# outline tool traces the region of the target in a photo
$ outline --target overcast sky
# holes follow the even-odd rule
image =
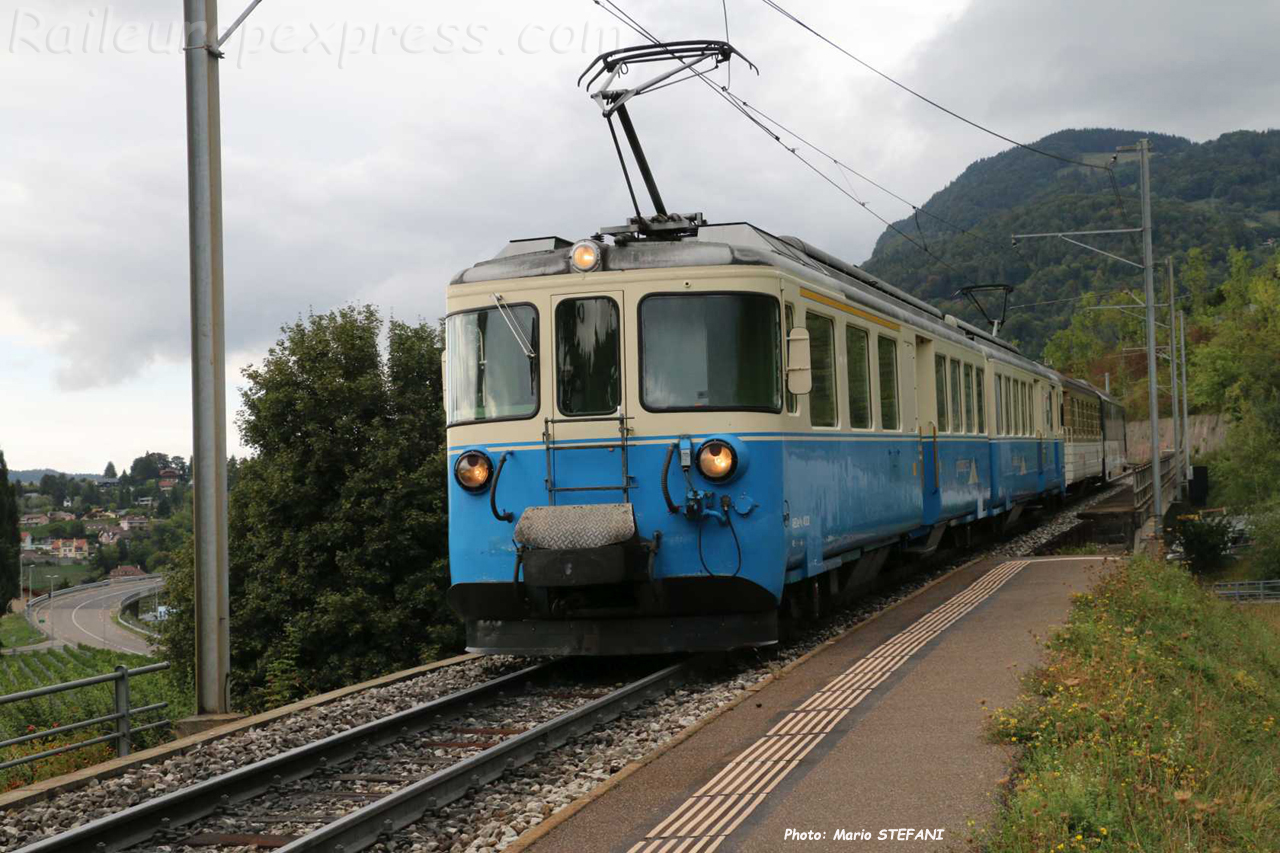
[[[405,320],[433,319],[443,312],[445,284],[457,270],[496,253],[509,238],[550,234],[576,238],[626,218],[629,206],[604,121],[574,81],[596,52],[638,40],[589,0],[448,3],[401,0],[266,0],[228,46],[222,69],[229,404],[237,403],[240,368],[261,358],[282,325],[309,311],[369,301]],[[184,84],[179,0],[125,0],[105,5],[67,0],[27,0],[0,10],[0,442],[11,467],[100,472],[109,459],[123,465],[147,449],[189,456],[191,445]],[[1157,130],[1204,140],[1230,130],[1274,126],[1280,83],[1275,57],[1280,5],[1271,0],[1245,2],[956,0],[911,3],[786,0],[785,6],[863,59],[964,114],[1027,142],[1068,126],[1111,126]],[[997,153],[1003,144],[920,103],[813,38],[756,0],[727,0],[730,38],[761,69],[758,77],[739,65],[732,76],[733,91],[906,198],[923,202],[976,158]],[[883,226],[800,165],[704,87],[692,82],[643,98],[632,109],[669,207],[799,235],[854,261],[865,259]],[[721,0],[625,1],[621,5],[663,39],[724,37]],[[853,179],[853,189],[886,218],[901,218],[908,209]],[[248,0],[222,0],[224,28]]]

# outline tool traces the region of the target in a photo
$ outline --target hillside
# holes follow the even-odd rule
[[[966,284],[1009,284],[1015,286],[1003,335],[1020,343],[1028,354],[1038,355],[1049,336],[1067,325],[1074,303],[1067,302],[1016,309],[1015,305],[1069,299],[1091,291],[1105,292],[1143,285],[1140,271],[1055,239],[1035,239],[1011,245],[1011,234],[1140,226],[1137,155],[1123,154],[1114,168],[1125,210],[1121,212],[1105,172],[1066,164],[1019,148],[977,161],[925,204],[923,210],[971,231],[972,237],[925,215],[894,223],[946,263],[931,258],[886,228],[864,268],[972,322],[982,318],[957,291]],[[1151,161],[1155,258],[1161,263],[1170,254],[1178,266],[1191,248],[1204,248],[1211,283],[1225,277],[1228,250],[1237,246],[1260,256],[1274,251],[1265,245],[1270,238],[1280,242],[1280,131],[1236,131],[1203,143],[1151,132],[1109,129],[1062,130],[1034,143],[1037,147],[1086,162],[1106,164],[1118,147],[1148,136],[1157,150]],[[1119,236],[1089,237],[1093,245],[1140,262],[1140,240]]]
[[[43,469],[13,470],[9,471],[9,482],[39,483],[45,475],[60,476],[64,473],[53,469]],[[105,478],[100,474],[65,474],[69,479],[80,480],[88,480],[92,482],[100,482]]]

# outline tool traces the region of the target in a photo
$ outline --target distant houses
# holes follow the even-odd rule
[[[152,507],[155,503],[155,498],[150,496],[137,498],[135,502],[139,507]]]
[[[119,526],[108,526],[99,532],[97,538],[100,545],[113,545],[119,542],[123,538],[128,538],[128,534]]]
[[[150,518],[146,516],[136,515],[131,515],[120,519],[119,525],[123,531],[129,531],[144,530],[148,528],[150,524]]]
[[[179,473],[176,469],[170,468],[165,468],[160,471],[159,488],[166,494],[170,493],[179,481]]]
[[[28,531],[22,531],[20,534],[20,546],[22,551],[35,551],[35,545],[32,534]]]
[[[87,559],[89,555],[88,539],[54,539],[50,544],[50,552],[59,557],[75,559]]]
[[[111,571],[109,575],[110,579],[120,579],[146,577],[148,574],[139,567],[135,565],[121,565]]]
[[[26,514],[21,517],[20,522],[20,527],[38,527],[50,524],[50,517],[46,514]]]

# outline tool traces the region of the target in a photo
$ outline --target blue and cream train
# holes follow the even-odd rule
[[[802,615],[854,596],[877,577],[891,554],[929,553],[947,538],[963,542],[976,530],[1008,524],[1027,504],[1053,502],[1079,482],[1115,477],[1123,465],[1123,410],[1104,394],[1020,355],[1017,349],[800,240],[739,223],[695,227],[679,239],[524,240],[459,274],[448,289],[445,378],[449,455],[450,605],[465,619],[468,648],[490,654],[617,654],[719,649],[776,642],[780,613]]]

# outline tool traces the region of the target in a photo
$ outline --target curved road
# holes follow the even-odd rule
[[[106,649],[144,655],[150,653],[150,645],[147,639],[119,626],[113,619],[123,599],[138,591],[155,591],[163,582],[127,581],[114,583],[108,587],[98,587],[81,592],[65,594],[38,606],[35,612],[36,620],[46,619],[39,627],[55,640],[71,643],[78,643]]]

